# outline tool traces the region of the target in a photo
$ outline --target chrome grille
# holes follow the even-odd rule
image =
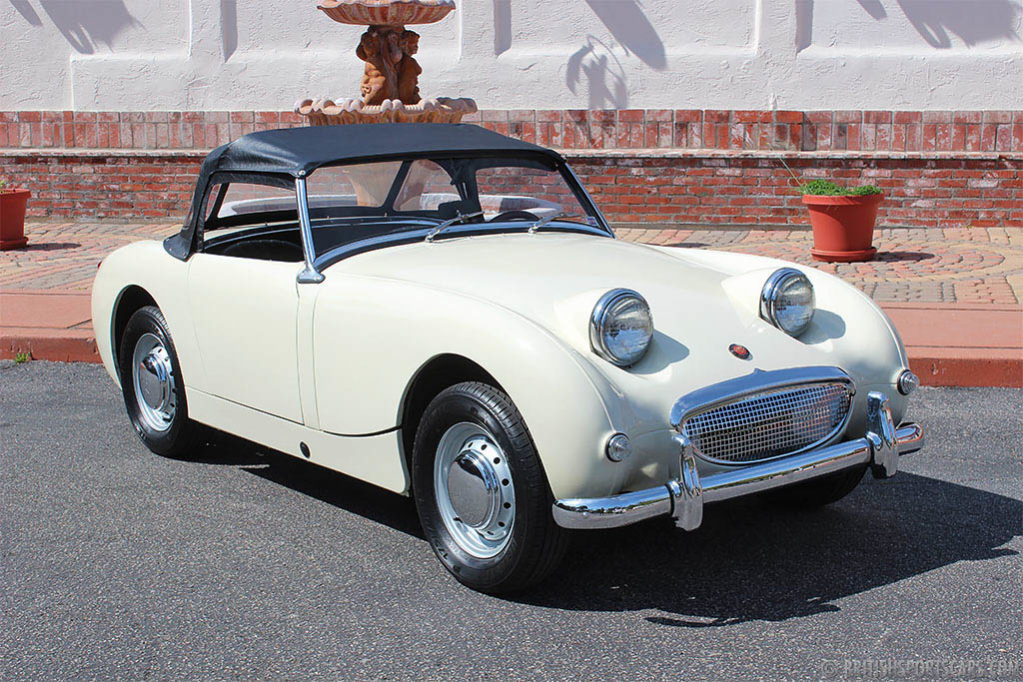
[[[845,422],[849,412],[853,391],[849,385],[837,382],[803,385],[757,393],[694,415],[683,423],[683,431],[691,440],[697,453],[706,459],[729,463],[755,462],[796,452],[827,441]]]

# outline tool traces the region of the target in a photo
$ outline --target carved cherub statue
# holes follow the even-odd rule
[[[357,56],[366,62],[365,69],[360,89],[365,105],[378,105],[387,99],[398,99],[397,68],[402,59],[402,52],[399,39],[393,30],[382,30],[372,27],[364,33],[357,51]]]
[[[421,99],[418,86],[418,77],[422,73],[422,69],[414,57],[418,50],[420,35],[407,29],[401,33],[400,46],[403,55],[397,69],[398,73],[398,90],[399,98],[406,104],[417,104]]]

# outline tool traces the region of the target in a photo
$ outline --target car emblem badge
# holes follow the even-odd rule
[[[731,344],[729,347],[729,351],[736,357],[743,360],[747,360],[751,358],[751,353],[747,347],[737,344]]]

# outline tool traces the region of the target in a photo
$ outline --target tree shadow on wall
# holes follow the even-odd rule
[[[588,102],[588,109],[626,108],[628,104],[628,90],[623,66],[610,47],[592,35],[587,37],[587,43],[570,56],[567,67],[566,84],[572,93],[576,94],[584,80],[587,86]]]
[[[82,54],[93,54],[100,43],[110,49],[116,37],[129,28],[142,27],[141,23],[132,16],[122,0],[76,0],[72,2],[65,0],[41,0],[40,5],[74,50]]]
[[[493,0],[494,55],[499,55],[511,48],[512,32],[512,23],[511,0]]]
[[[656,30],[644,13],[642,8],[636,0],[585,0],[589,6],[611,33],[614,38],[625,48],[626,52],[634,54],[648,66],[656,70],[664,70],[667,66],[665,47]]]
[[[951,33],[959,37],[968,48],[982,43],[1002,39],[1017,41],[1021,39],[1014,29],[1019,23],[1023,8],[1018,0],[897,0],[898,5],[908,20],[927,43],[936,48],[945,49],[952,47]],[[888,14],[879,0],[857,0],[861,7],[877,21],[888,19]],[[808,4],[812,5],[812,0],[796,0],[797,8]]]
[[[1013,28],[1018,26],[1023,9],[1019,0],[896,0],[905,17],[928,44],[937,49],[947,49],[952,47],[951,35],[956,35],[969,48],[985,42],[1000,40],[1019,41],[1020,37]],[[810,46],[812,42],[812,30],[815,0],[795,0],[795,6],[797,23],[796,44],[797,52]],[[857,0],[858,4],[876,21],[889,20],[889,14],[880,0]]]
[[[610,46],[596,36],[588,35],[586,43],[571,55],[567,66],[566,83],[570,91],[575,94],[584,80],[588,87],[588,108],[599,109],[610,107],[623,108],[628,107],[628,89],[624,67],[615,51],[628,57],[633,55],[652,69],[663,70],[667,67],[666,49],[656,30],[647,17],[638,0],[585,0],[592,10],[609,31],[614,40]]]
[[[42,26],[42,21],[40,17],[26,0],[9,0],[10,3],[29,24],[37,27]]]
[[[963,0],[947,2],[936,2],[932,0],[898,0],[898,4],[907,18],[922,37],[934,48],[945,49],[952,47],[950,33],[957,35],[968,48],[987,41],[1003,39],[1017,42],[1020,38],[1012,28],[1019,23],[1021,4],[1012,0]]]

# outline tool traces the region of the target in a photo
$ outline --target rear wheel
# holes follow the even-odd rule
[[[813,480],[783,488],[772,493],[771,500],[789,506],[805,508],[815,508],[839,501],[853,491],[859,484],[866,470],[865,466],[841,471]]]
[[[567,546],[567,533],[554,523],[551,512],[552,497],[542,466],[522,417],[506,395],[495,387],[476,382],[463,382],[441,392],[427,407],[416,433],[412,465],[413,491],[423,531],[440,560],[456,579],[473,589],[494,594],[522,589],[541,581],[556,568]]]
[[[120,343],[119,356],[119,369],[123,397],[129,418],[139,437],[150,450],[161,455],[175,457],[185,454],[195,443],[200,426],[189,419],[181,370],[167,324],[160,310],[154,306],[146,306],[135,312],[128,321]]]

